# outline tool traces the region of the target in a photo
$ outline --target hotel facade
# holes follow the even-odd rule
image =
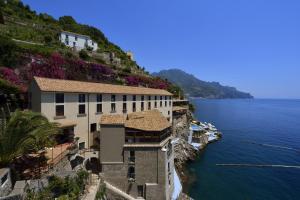
[[[77,81],[55,79],[35,77],[28,88],[29,96],[29,101],[30,109],[36,112],[40,112],[52,122],[58,122],[63,129],[64,133],[69,134],[73,133],[78,139],[79,149],[89,148],[95,144],[100,132],[100,119],[105,114],[109,114],[113,115],[120,114],[125,115],[131,113],[156,109],[161,112],[164,117],[172,124],[172,94],[164,90],[140,87],[136,87],[116,85]]]

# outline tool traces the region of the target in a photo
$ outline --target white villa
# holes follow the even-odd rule
[[[83,35],[66,31],[62,31],[60,35],[60,41],[66,45],[67,46],[75,49],[78,50],[84,49],[88,47],[92,48],[93,51],[96,51],[98,48],[98,44],[92,40],[89,36],[85,35]]]

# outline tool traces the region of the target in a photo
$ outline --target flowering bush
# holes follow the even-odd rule
[[[16,85],[20,85],[21,83],[21,81],[18,76],[11,68],[4,67],[0,67],[0,74],[1,78],[2,78]]]
[[[162,89],[167,89],[169,87],[169,83],[159,78],[153,78],[142,76],[137,76],[131,75],[133,76],[129,76],[125,77],[126,84],[132,86],[141,86],[153,88]]]
[[[27,76],[28,80],[30,80],[35,76],[52,78],[63,79],[65,78],[64,64],[65,64],[64,60],[59,54],[55,53],[54,53],[47,60],[46,58],[40,59],[42,58],[33,59],[33,61],[30,65],[27,71]]]

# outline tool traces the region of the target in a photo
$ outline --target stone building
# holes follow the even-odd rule
[[[80,149],[89,148],[99,142],[99,134],[101,131],[99,124],[100,117],[105,114],[120,114],[124,115],[131,113],[155,109],[159,110],[166,119],[172,122],[172,94],[164,90],[158,89],[107,84],[89,82],[64,80],[35,77],[34,78],[28,89],[29,95],[29,104],[32,110],[41,113],[49,119],[49,121],[59,123],[63,130],[63,135],[61,138],[61,143],[70,141],[75,137],[79,138],[78,144]]]
[[[174,166],[173,147],[171,141],[171,123],[157,110],[151,110],[149,111],[139,112],[126,115],[103,115],[100,122],[101,130],[100,139],[101,143],[100,148],[100,155],[99,159],[103,175],[106,181],[134,198],[140,198],[148,200],[167,200],[171,199],[172,194],[174,187],[173,172],[174,174]]]

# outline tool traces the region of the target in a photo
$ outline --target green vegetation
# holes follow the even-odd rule
[[[0,26],[0,35],[4,35],[8,37],[20,40],[44,44],[51,47],[61,48],[65,48],[60,44],[59,40],[59,35],[61,30],[68,31],[90,36],[92,39],[98,43],[98,52],[113,52],[117,57],[121,59],[121,63],[125,66],[137,68],[137,64],[129,58],[125,52],[121,48],[114,44],[110,42],[100,30],[92,26],[77,23],[71,16],[61,16],[58,21],[48,14],[42,13],[38,15],[35,11],[32,11],[28,5],[24,5],[21,1],[13,0],[9,1],[6,5],[3,0],[0,0],[0,10],[2,10],[3,14],[7,19],[5,24]],[[0,24],[1,22],[1,11],[0,13]]]
[[[18,55],[17,51],[18,47],[15,42],[10,39],[11,38],[5,37],[1,37],[0,35],[0,66],[6,66],[10,67],[14,66],[17,62]]]
[[[97,192],[95,200],[103,200],[107,198],[105,198],[106,194],[106,186],[102,178],[100,184],[100,185]]]
[[[82,49],[81,51],[80,49],[79,56],[80,58],[84,60],[89,60],[90,57],[89,56],[87,52],[85,51],[87,50]]]
[[[53,141],[51,138],[55,135],[59,133],[59,129],[55,123],[49,122],[47,118],[43,116],[39,113],[35,113],[30,111],[15,111],[10,118],[6,126],[1,128],[0,133],[0,167],[7,166],[17,157],[24,155],[24,154],[36,152],[46,147],[53,146]]]
[[[68,200],[78,200],[80,196],[83,192],[86,184],[87,184],[88,174],[89,173],[83,170],[81,170],[77,172],[75,177],[68,177],[62,178],[55,176],[49,177],[49,185],[41,191],[37,192],[32,191],[28,190],[26,198],[28,200],[42,200],[49,199]]]

